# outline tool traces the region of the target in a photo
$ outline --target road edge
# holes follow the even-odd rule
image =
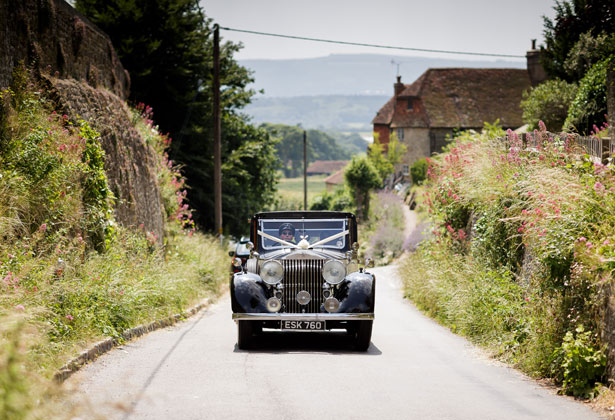
[[[53,376],[54,381],[61,384],[84,365],[94,360],[118,346],[132,340],[140,337],[150,332],[176,324],[178,322],[193,316],[202,310],[208,307],[211,302],[210,298],[205,298],[202,302],[183,312],[155,321],[128,329],[123,332],[120,339],[110,337],[94,344],[90,349],[82,351],[77,357],[69,360],[66,364],[59,368]]]

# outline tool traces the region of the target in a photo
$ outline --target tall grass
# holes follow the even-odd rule
[[[417,305],[452,329],[487,347],[504,359],[513,362],[530,374],[553,377],[564,384],[564,391],[579,395],[591,395],[594,381],[603,379],[605,365],[603,337],[604,295],[613,282],[612,272],[615,267],[615,195],[615,177],[612,167],[594,163],[580,153],[567,135],[554,136],[547,133],[543,125],[542,130],[532,133],[539,147],[527,150],[518,136],[510,131],[506,136],[496,127],[488,125],[482,134],[465,133],[444,153],[431,160],[429,170],[430,179],[421,203],[432,218],[434,237],[406,259],[400,269],[406,283],[406,293]],[[571,360],[571,345],[578,352],[596,356]],[[591,372],[582,381],[571,376]],[[576,337],[578,329],[585,332]]]
[[[147,143],[158,153],[157,171],[167,218],[164,242],[142,228],[131,230],[117,226],[113,214],[114,199],[108,188],[103,166],[104,156],[98,133],[83,121],[74,121],[53,111],[52,105],[23,69],[16,74],[14,87],[0,93],[0,324],[0,398],[0,418],[13,419],[63,417],[44,405],[45,396],[54,390],[51,377],[67,360],[94,342],[110,336],[119,339],[125,329],[183,311],[207,296],[217,296],[228,278],[227,255],[216,239],[195,232],[190,210],[185,202],[184,182],[178,169],[169,161],[165,151],[171,140],[157,132],[148,109],[142,107],[133,111],[133,121]]]
[[[402,208],[404,204],[401,198],[394,193],[381,191],[373,195],[372,202],[368,219],[360,224],[359,228],[360,244],[360,254],[370,258],[378,265],[385,265],[390,263],[403,252],[405,221]]]

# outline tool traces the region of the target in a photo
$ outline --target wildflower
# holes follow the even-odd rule
[[[41,232],[45,232],[47,230],[47,226],[46,223],[44,223],[39,227],[39,231]]]
[[[519,233],[523,233],[524,231],[524,227],[522,226],[517,229],[517,230]]]
[[[72,315],[68,314],[64,317],[69,321],[73,321],[74,317]]]
[[[609,245],[610,243],[611,242],[607,239],[603,241],[603,245]]]
[[[600,193],[604,192],[605,188],[604,185],[599,182],[596,182],[593,187],[596,192]]]
[[[593,248],[593,244],[591,242],[587,242],[586,245],[587,248],[589,249]]]
[[[19,304],[14,307],[14,308],[19,311],[24,311],[25,309],[24,305],[20,304]]]
[[[577,241],[580,242],[584,242],[588,240],[586,238],[582,236],[583,237],[579,237]]]
[[[541,119],[538,124],[540,131],[545,132],[547,131],[547,129],[545,124]]]

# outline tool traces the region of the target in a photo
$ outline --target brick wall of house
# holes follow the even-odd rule
[[[374,133],[378,135],[380,143],[383,144],[388,144],[389,142],[389,138],[390,130],[388,126],[383,124],[374,124]]]

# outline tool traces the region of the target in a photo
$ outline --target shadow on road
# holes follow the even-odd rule
[[[378,356],[383,354],[379,348],[372,342],[366,352],[362,352],[354,350],[354,344],[352,338],[345,332],[291,332],[269,331],[266,330],[261,333],[253,337],[251,348],[248,350],[239,350],[235,344],[234,352],[252,352],[277,354],[288,353],[323,353],[345,355],[363,355]]]

